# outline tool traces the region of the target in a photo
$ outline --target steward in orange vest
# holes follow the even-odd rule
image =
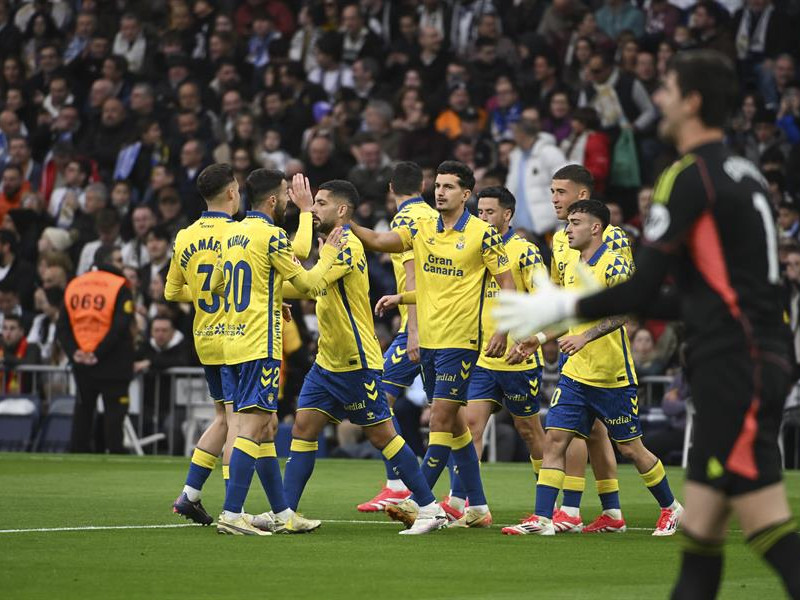
[[[64,293],[64,304],[58,321],[58,338],[70,361],[78,390],[78,395],[73,423],[72,446],[74,452],[90,452],[92,445],[92,425],[98,394],[103,396],[105,447],[111,453],[124,453],[122,426],[129,402],[128,387],[133,375],[134,346],[131,327],[134,311],[132,295],[124,276],[114,267],[102,263],[92,270],[70,281]],[[96,256],[96,264],[109,253],[102,246]],[[103,448],[98,445],[95,450],[102,452]]]

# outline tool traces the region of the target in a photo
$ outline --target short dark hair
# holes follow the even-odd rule
[[[197,179],[197,189],[201,196],[207,201],[213,199],[232,183],[235,181],[234,173],[230,164],[224,163],[210,165],[201,171]]]
[[[165,315],[157,315],[152,318],[150,325],[152,328],[152,326],[155,322],[159,320],[163,320],[168,321],[173,328],[174,329],[176,328],[176,324],[173,318],[169,316]]]
[[[390,181],[394,193],[399,195],[408,196],[416,194],[420,194],[423,186],[423,172],[420,166],[416,163],[409,161],[400,161],[394,167]]]
[[[49,305],[56,307],[60,307],[63,301],[64,289],[58,286],[53,286],[55,287],[44,288],[44,294]]]
[[[260,168],[252,171],[248,176],[245,183],[247,196],[252,206],[260,205],[267,198],[279,189],[281,182],[286,179],[285,172],[274,169]]]
[[[17,235],[15,232],[5,229],[0,229],[0,245],[9,245],[11,249],[12,254],[16,254],[18,249],[19,240]]]
[[[601,222],[603,231],[607,228],[610,222],[610,212],[607,206],[599,200],[591,199],[580,200],[572,204],[568,210],[568,215],[575,213],[583,213],[588,214],[600,220]]]
[[[108,207],[99,210],[95,219],[95,227],[98,232],[109,232],[121,225],[121,219],[116,209]]]
[[[580,164],[570,164],[558,169],[551,178],[553,180],[567,180],[582,186],[586,187],[591,195],[594,190],[594,178],[590,171]]]
[[[163,241],[167,241],[169,243],[171,240],[171,236],[169,230],[165,226],[161,225],[154,225],[148,232],[146,238],[152,236]]]
[[[16,322],[19,327],[25,332],[25,327],[21,316],[13,313],[5,313],[3,317],[4,322],[8,322],[12,321]]]
[[[510,209],[513,215],[515,211],[516,201],[514,196],[505,186],[491,186],[481,190],[477,195],[478,199],[485,198],[497,198],[500,206],[504,209]]]
[[[670,59],[667,70],[675,73],[681,95],[685,97],[692,93],[697,93],[702,99],[699,116],[702,123],[709,128],[723,128],[734,110],[740,93],[738,79],[735,68],[729,58],[716,50],[699,49],[679,52]]]
[[[111,265],[111,258],[114,252],[120,250],[120,246],[113,244],[106,244],[101,246],[95,251],[94,258],[94,266]]]
[[[323,182],[318,189],[328,191],[334,197],[347,203],[351,208],[355,209],[359,203],[359,195],[357,190],[351,182],[344,180],[337,179]]]
[[[453,160],[448,160],[441,163],[438,167],[436,173],[444,175],[446,174],[456,176],[461,187],[466,189],[473,190],[475,185],[475,179],[474,174],[471,168],[465,164],[461,162]]]

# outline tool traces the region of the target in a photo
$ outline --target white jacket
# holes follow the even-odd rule
[[[551,134],[541,132],[529,153],[524,153],[520,146],[511,151],[506,186],[515,196],[517,203],[517,209],[512,222],[516,228],[522,228],[540,235],[554,230],[558,222],[551,200],[550,187],[553,174],[567,162],[563,152],[556,146],[555,139]],[[524,179],[520,182],[523,173]]]

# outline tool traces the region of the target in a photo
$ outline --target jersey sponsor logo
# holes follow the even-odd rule
[[[666,205],[654,203],[651,207],[645,224],[644,231],[645,238],[650,241],[655,241],[665,234],[669,227],[671,222],[669,211]]]
[[[463,277],[464,273],[462,269],[455,267],[452,259],[439,257],[429,254],[426,261],[423,265],[423,271],[428,273],[452,277]]]
[[[182,269],[186,269],[189,261],[196,252],[201,251],[209,250],[220,254],[222,247],[220,241],[215,239],[213,236],[206,238],[202,238],[195,243],[194,241],[181,252],[180,263]]]
[[[603,418],[604,422],[609,425],[620,425],[632,422],[632,417],[628,415],[621,416],[614,418]]]
[[[354,411],[364,409],[366,408],[366,400],[355,402],[343,405],[346,411]]]

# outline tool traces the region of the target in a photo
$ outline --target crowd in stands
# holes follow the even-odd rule
[[[787,310],[800,355],[800,0],[643,0],[294,0],[0,0],[0,314],[5,391],[20,391],[28,384],[12,370],[18,364],[64,365],[67,359],[55,341],[55,323],[68,279],[91,268],[98,248],[114,246],[114,261],[134,290],[138,330],[136,371],[152,376],[168,366],[198,364],[193,354],[190,307],[163,301],[164,280],[176,231],[193,221],[204,207],[194,185],[201,169],[214,162],[230,162],[241,183],[253,168],[268,167],[307,174],[313,187],[333,178],[350,179],[362,196],[356,219],[372,227],[386,229],[395,209],[386,192],[392,162],[412,159],[424,168],[428,200],[437,163],[454,157],[475,170],[478,188],[505,184],[517,197],[516,230],[537,242],[549,262],[548,241],[559,224],[551,205],[550,182],[553,172],[569,162],[584,164],[595,177],[595,196],[609,204],[613,221],[637,244],[658,174],[677,156],[657,135],[659,114],[653,99],[671,56],[689,48],[715,48],[736,63],[741,81],[741,106],[727,133],[729,146],[759,166],[769,185],[785,271]],[[628,325],[639,376],[679,372],[680,326],[646,321]],[[314,351],[313,307],[297,302],[293,309],[301,341],[289,363],[297,381]],[[373,300],[395,289],[389,257],[371,254],[369,264]],[[398,321],[390,316],[375,323],[382,342],[388,345]],[[298,215],[288,212],[286,228],[293,235]],[[291,413],[290,390],[283,409]]]

